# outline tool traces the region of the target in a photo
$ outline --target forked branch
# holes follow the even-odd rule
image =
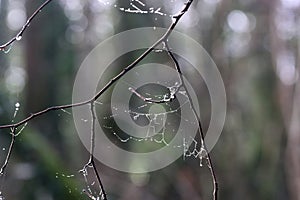
[[[181,84],[185,91],[190,103],[193,114],[197,120],[198,122],[198,129],[200,134],[202,146],[203,146],[205,151],[206,151],[207,157],[206,155],[208,168],[209,168],[213,183],[213,199],[216,200],[218,199],[218,184],[216,176],[212,162],[210,154],[207,149],[205,142],[204,143],[205,138],[203,130],[203,126],[201,122],[200,117],[197,113],[190,94],[184,81],[182,71],[178,62],[176,58],[172,52],[170,48],[167,39],[165,42],[165,46],[169,55],[174,63],[177,72],[178,72]]]
[[[182,10],[179,14],[173,16],[174,19],[164,35],[160,38],[150,47],[141,55],[134,61],[131,64],[124,68],[125,69],[113,78],[95,95],[91,98],[85,101],[77,103],[57,106],[49,107],[41,111],[32,114],[26,118],[18,122],[13,124],[2,125],[1,124],[0,129],[5,129],[14,127],[18,127],[39,116],[49,112],[52,111],[70,108],[72,108],[89,104],[95,101],[106,91],[117,81],[132,69],[139,63],[150,53],[159,45],[169,37],[169,36],[175,28],[182,16],[187,12],[193,1],[194,0],[188,0],[185,4],[184,8]],[[51,0],[49,0],[43,4],[41,9],[47,5]]]

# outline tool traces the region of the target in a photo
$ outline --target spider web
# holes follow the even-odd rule
[[[182,151],[183,159],[190,158],[195,158],[200,159],[199,165],[202,166],[202,159],[206,158],[207,154],[202,141],[198,141],[194,138],[189,136],[182,130],[178,131],[178,123],[182,120],[186,123],[188,123],[192,126],[198,126],[194,121],[190,121],[181,114],[181,110],[191,110],[190,100],[185,90],[178,82],[178,80],[172,85],[161,91],[155,90],[156,93],[162,93],[160,94],[153,94],[146,90],[140,93],[133,89],[133,85],[123,80],[122,81],[122,85],[128,85],[128,92],[132,94],[131,101],[133,98],[134,106],[132,109],[125,109],[123,110],[117,107],[113,106],[114,113],[106,114],[104,116],[100,114],[99,119],[101,126],[105,131],[107,135],[111,140],[116,141],[115,144],[126,149],[128,145],[134,146],[135,143],[141,143],[140,147],[146,144],[158,144],[152,150],[170,145],[170,143],[176,134],[183,134],[183,140],[178,144],[172,146],[172,148],[180,148]],[[125,113],[130,116],[133,123],[140,125],[142,127],[146,127],[146,132],[144,128],[137,136],[125,133],[113,120],[124,114]],[[185,99],[180,105],[176,99],[176,95],[179,95]],[[103,110],[103,106],[107,106],[102,103],[97,105],[99,111]],[[149,100],[156,100],[164,103],[145,102],[145,99]],[[137,96],[143,94],[145,98],[144,100]],[[127,128],[131,130],[135,128]],[[161,84],[158,81],[157,84]]]

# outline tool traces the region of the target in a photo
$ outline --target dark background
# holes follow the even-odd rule
[[[195,0],[190,9],[179,23],[176,29],[192,36],[200,42],[216,63],[224,81],[227,95],[227,115],[223,132],[211,155],[219,183],[219,200],[285,199],[296,200],[300,199],[300,87],[299,77],[300,49],[300,0]],[[95,46],[108,37],[125,30],[140,27],[167,27],[171,22],[169,15],[176,14],[183,6],[184,1],[178,0],[144,0],[145,8],[160,8],[166,16],[154,14],[135,14],[123,12],[119,8],[132,8],[129,0],[110,1],[92,0],[56,0],[51,3],[37,16],[23,36],[22,40],[15,43],[9,53],[0,52],[0,124],[10,123],[14,115],[16,102],[20,102],[20,108],[14,120],[17,121],[32,113],[50,106],[70,103],[74,78],[82,61]],[[40,200],[63,199],[88,199],[82,191],[86,186],[82,175],[78,172],[88,160],[88,153],[80,142],[69,110],[51,112],[31,121],[17,139],[10,162],[5,175],[1,177],[0,190],[5,199],[36,199]],[[212,193],[211,179],[207,166],[199,167],[198,159],[179,160],[166,168],[158,171],[140,175],[121,173],[97,163],[109,199],[211,199]],[[0,0],[0,41],[4,43],[17,33],[31,14],[43,1],[34,0]],[[209,124],[210,114],[207,90],[199,83],[199,90],[204,94],[201,114],[205,127]],[[3,163],[10,141],[9,130],[0,130],[0,158]],[[130,59],[121,62],[129,63]]]

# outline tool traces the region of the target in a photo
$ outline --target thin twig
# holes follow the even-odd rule
[[[0,126],[0,129],[5,129],[14,127],[18,127],[39,116],[49,112],[52,111],[63,109],[71,108],[80,106],[85,105],[91,102],[89,101],[91,100],[83,102],[72,104],[57,106],[55,106],[49,107],[43,110],[32,114],[26,118],[17,123],[13,124],[4,125]]]
[[[107,200],[106,193],[99,174],[94,161],[94,157],[95,139],[95,123],[96,117],[94,105],[94,100],[91,104],[91,111],[92,119],[91,136],[91,141],[90,157],[89,162],[92,166],[97,179],[100,191],[101,199],[106,200]]]
[[[94,101],[90,104],[91,116],[91,120],[92,118],[91,123],[92,121],[91,126],[91,134],[90,143],[91,141],[90,148],[90,162],[91,162],[93,158],[92,158],[94,154],[95,144],[95,122],[96,118],[95,109]]]
[[[198,127],[201,139],[201,142],[207,154],[208,167],[210,171],[212,177],[213,183],[213,199],[216,200],[218,199],[218,184],[216,176],[212,162],[211,157],[207,149],[206,145],[204,141],[205,137],[204,135],[203,128],[200,118],[197,113],[191,97],[189,93],[185,83],[183,77],[182,71],[178,62],[174,55],[171,51],[167,40],[164,41],[169,57],[170,56],[174,63],[177,71],[181,80],[182,86],[186,92],[186,94],[189,100],[191,107],[193,113],[198,122]]]
[[[94,173],[96,176],[98,183],[99,186],[101,191],[100,192],[100,196],[102,200],[107,200],[106,192],[105,192],[103,184],[100,178],[100,175],[97,169],[94,161],[94,156],[91,161],[91,165],[92,163]]]
[[[38,14],[39,13],[43,10],[43,8],[47,6],[52,0],[48,0],[46,1],[39,7],[34,12],[27,20],[25,24],[23,26],[21,30],[17,33],[15,37],[14,37],[10,40],[4,44],[0,46],[0,49],[1,51],[6,49],[9,46],[16,41],[20,40],[22,38],[23,34],[25,31],[29,26],[31,22]]]
[[[89,167],[93,168],[93,171],[96,177],[100,191],[100,196],[101,200],[107,200],[107,198],[103,183],[102,183],[99,172],[98,171],[96,165],[94,161],[94,157],[95,139],[95,127],[96,123],[95,122],[96,118],[95,109],[95,104],[94,106],[95,101],[94,101],[90,103],[91,119],[92,123],[91,124],[91,129],[90,148],[90,153],[88,162],[84,165],[83,169],[80,170],[80,172],[84,173],[84,177],[86,172],[87,174],[87,170]],[[91,194],[92,192],[89,187],[87,178],[85,176],[85,180],[87,184],[88,190],[89,191],[85,191],[84,189],[84,193],[87,194],[90,199],[98,199]]]
[[[87,187],[88,191],[84,190],[82,191],[85,193],[92,199],[97,199],[92,194],[92,192],[88,184],[88,180],[85,174],[87,174],[87,170],[89,167],[92,168],[97,180],[99,186],[100,192],[100,196],[101,200],[107,200],[106,192],[105,192],[103,183],[102,182],[98,171],[96,167],[96,165],[94,161],[94,154],[93,156],[90,152],[90,158],[89,160],[79,172],[80,172],[84,174],[85,180]]]
[[[8,164],[12,153],[13,147],[15,143],[16,134],[15,133],[15,127],[11,129],[11,142],[7,153],[6,158],[3,165],[2,166],[0,170],[0,175],[4,174],[5,168],[6,168]]]

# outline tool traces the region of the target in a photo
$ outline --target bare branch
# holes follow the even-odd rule
[[[106,193],[99,174],[94,161],[94,157],[95,139],[95,124],[96,116],[94,106],[94,100],[91,104],[91,109],[90,107],[92,118],[91,136],[90,156],[89,163],[92,165],[94,173],[96,176],[100,191],[100,195],[101,199],[106,200],[107,200]]]
[[[78,103],[65,105],[57,106],[50,107],[36,113],[31,114],[30,116],[17,123],[13,124],[3,125],[0,126],[0,129],[12,128],[13,127],[18,127],[23,124],[38,116],[39,116],[51,111],[69,108],[72,108],[84,105],[86,105],[96,100],[109,88],[117,81],[133,68],[140,62],[156,47],[164,41],[165,41],[175,28],[178,23],[180,19],[192,4],[193,0],[190,0],[186,2],[184,7],[182,11],[177,15],[173,16],[174,19],[172,23],[169,27],[165,34],[160,38],[150,47],[139,57],[129,65],[121,72],[109,81],[95,96],[88,100],[81,102]],[[50,0],[49,0],[43,4],[45,6],[48,1],[49,4]]]
[[[16,41],[22,40],[21,39],[25,31],[29,26],[31,22],[43,9],[45,7],[53,0],[46,0],[39,8],[35,10],[33,14],[28,18],[26,22],[23,26],[21,30],[17,33],[15,37],[14,37],[10,40],[4,44],[0,45],[0,50],[2,51],[4,50],[11,45]]]
[[[88,161],[80,171],[81,172],[83,173],[87,186],[88,191],[84,190],[83,192],[91,199],[100,200],[100,199],[93,196],[92,193],[92,192],[88,185],[88,181],[86,177],[87,171],[87,170],[90,166],[92,168],[97,180],[100,192],[99,194],[101,199],[102,200],[107,200],[106,193],[98,171],[96,165],[94,161],[94,157],[95,139],[95,128],[96,122],[95,124],[96,117],[95,108],[95,104],[94,106],[95,101],[94,101],[90,103],[91,119],[92,119],[91,128],[90,148],[90,152],[89,159]]]

